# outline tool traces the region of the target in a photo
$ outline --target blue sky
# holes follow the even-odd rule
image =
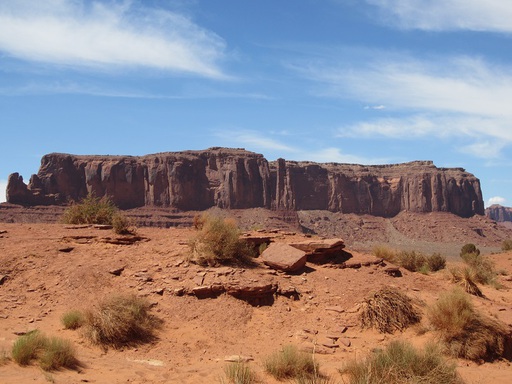
[[[145,155],[158,152],[208,148],[214,146],[241,147],[263,154],[271,161],[279,157],[291,160],[369,164],[397,163],[418,160],[433,160],[438,167],[462,167],[480,178],[485,202],[512,206],[512,1],[496,0],[239,0],[93,1],[71,0],[3,0],[0,5],[0,201],[4,201],[7,175],[19,171],[27,181],[38,169],[41,156],[48,153]]]

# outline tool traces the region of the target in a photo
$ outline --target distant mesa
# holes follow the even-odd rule
[[[402,211],[421,212],[450,212],[462,217],[485,214],[479,179],[461,168],[438,168],[430,161],[417,161],[401,164],[368,166],[352,164],[301,162],[283,160],[267,161],[262,155],[244,150],[215,147],[205,150],[161,153],[142,156],[89,156],[53,153],[43,156],[38,174],[32,176],[27,186],[18,172],[11,174],[8,180],[7,199],[9,203],[27,206],[44,205],[60,205],[79,200],[91,192],[100,197],[108,194],[121,209],[149,206],[158,207],[171,207],[182,211],[203,210],[213,207],[229,209],[264,208],[274,210],[327,210],[333,212],[367,214],[384,217],[393,217]]]
[[[498,204],[494,204],[485,209],[485,215],[489,218],[498,222],[512,222],[512,207],[505,207]]]

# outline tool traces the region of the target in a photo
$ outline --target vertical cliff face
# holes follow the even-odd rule
[[[491,219],[496,221],[499,222],[512,222],[512,207],[505,207],[498,204],[494,204],[489,207],[485,209],[485,215]]]
[[[132,208],[146,205],[172,207],[182,210],[203,210],[213,206],[236,209],[261,207],[277,210],[327,210],[335,212],[368,214],[390,218],[403,210],[418,212],[445,211],[465,217],[484,213],[483,203],[479,180],[462,169],[439,169],[430,162],[418,162],[381,166],[369,166],[327,163],[295,162],[282,159],[269,163],[262,155],[239,149],[213,148],[208,150],[156,154],[139,157],[123,156],[78,156],[62,154],[50,154],[43,157],[38,175],[33,175],[27,187],[17,172],[8,177],[7,202],[28,205],[62,204],[72,200],[79,200],[91,192],[98,196],[109,195],[120,208]]]

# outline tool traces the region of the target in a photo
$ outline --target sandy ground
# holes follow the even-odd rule
[[[324,352],[314,354],[323,373],[331,376],[334,382],[343,383],[337,370],[349,359],[361,359],[376,348],[383,348],[390,340],[403,338],[420,345],[435,337],[431,331],[421,335],[416,326],[403,333],[384,335],[372,330],[363,330],[359,327],[357,305],[371,291],[386,286],[398,287],[412,298],[422,311],[452,285],[445,271],[427,275],[403,271],[403,277],[391,277],[379,266],[339,269],[324,265],[308,265],[306,272],[291,276],[275,272],[263,265],[248,269],[226,268],[204,268],[187,262],[188,240],[193,234],[193,229],[170,229],[140,228],[138,234],[148,239],[131,245],[116,245],[103,242],[105,238],[114,236],[112,232],[91,228],[69,229],[61,224],[16,224],[0,223],[0,276],[7,276],[0,288],[0,355],[9,353],[17,334],[38,329],[50,336],[56,336],[72,340],[83,368],[46,373],[36,365],[21,367],[9,360],[0,366],[0,383],[220,383],[224,375],[225,357],[233,355],[251,356],[253,360],[249,364],[258,375],[261,383],[276,383],[263,369],[263,359],[284,345],[291,344]],[[122,350],[104,350],[87,342],[79,331],[65,330],[59,320],[67,310],[92,308],[101,298],[122,292],[146,296],[154,305],[154,313],[165,322],[156,342]],[[294,287],[300,294],[299,300],[278,296],[272,305],[254,306],[227,295],[212,299],[199,299],[188,295],[178,296],[174,293],[181,288],[190,289],[198,284],[198,276],[202,276],[205,284],[228,278],[254,282],[270,280],[282,287]],[[511,326],[512,319],[512,256],[511,252],[491,255],[501,273],[502,289],[482,287],[486,298],[473,298],[476,307]],[[458,370],[467,383],[512,383],[512,368],[509,361],[480,364],[458,360]],[[330,335],[340,336],[349,347],[340,342],[338,349],[321,347]],[[275,241],[289,242],[302,239],[302,235],[278,232]],[[373,260],[373,256],[349,250],[353,256],[351,261]],[[124,267],[120,276],[113,275],[110,271]],[[66,247],[74,248],[69,252],[61,252]],[[420,327],[429,326],[424,318]]]

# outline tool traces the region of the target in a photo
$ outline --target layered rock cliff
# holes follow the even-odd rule
[[[512,207],[505,207],[498,204],[494,204],[485,209],[485,215],[491,219],[496,221],[499,222],[512,222]]]
[[[436,168],[431,161],[421,161],[392,165],[370,166],[330,163],[295,162],[281,159],[269,163],[262,155],[240,149],[213,148],[202,151],[169,152],[137,157],[129,156],[85,156],[53,153],[43,156],[38,174],[32,176],[27,186],[18,173],[10,174],[7,189],[7,201],[14,204],[31,205],[64,204],[72,200],[79,200],[91,192],[98,196],[109,195],[120,208],[151,206],[172,207],[181,210],[202,210],[215,206],[222,208],[240,209],[261,207],[276,210],[328,210],[334,212],[369,214],[377,216],[392,217],[404,210],[416,212],[445,211],[465,217],[485,213],[479,179],[460,168]]]

